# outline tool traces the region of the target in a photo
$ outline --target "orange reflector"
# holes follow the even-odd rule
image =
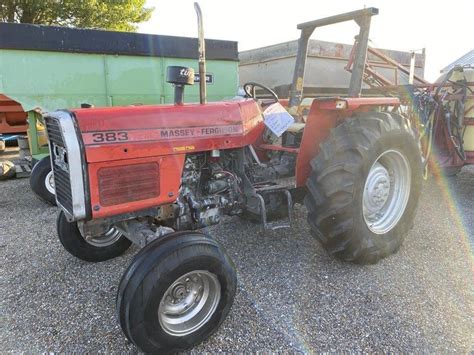
[[[159,181],[159,166],[157,162],[146,163],[112,167],[102,168],[98,170],[99,193],[100,204],[104,206],[108,206],[149,199],[158,197],[160,192]]]

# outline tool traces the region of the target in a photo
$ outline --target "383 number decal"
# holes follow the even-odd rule
[[[128,140],[128,136],[127,132],[102,132],[100,133],[93,133],[92,135],[92,139],[94,143],[111,142],[122,141],[126,141]]]

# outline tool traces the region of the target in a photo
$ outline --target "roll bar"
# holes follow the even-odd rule
[[[297,29],[302,30],[298,42],[298,49],[294,72],[292,87],[290,91],[289,106],[290,112],[298,107],[302,100],[303,92],[305,66],[307,55],[309,39],[316,28],[347,21],[353,20],[359,25],[360,29],[354,59],[354,64],[350,81],[348,97],[359,97],[361,92],[364,70],[367,54],[371,17],[378,14],[378,9],[373,7],[345,13],[299,24],[297,25]]]

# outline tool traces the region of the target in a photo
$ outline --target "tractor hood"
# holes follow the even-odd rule
[[[220,149],[234,148],[244,146],[254,141],[263,129],[263,120],[260,107],[254,100],[250,100],[222,102],[204,104],[136,106],[105,108],[94,108],[71,110],[77,122],[77,127],[86,151],[86,158],[88,162],[94,162],[136,158]]]

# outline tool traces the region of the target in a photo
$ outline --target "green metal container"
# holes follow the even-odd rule
[[[197,39],[191,38],[77,29],[19,24],[0,23],[0,93],[21,104],[25,112],[28,112],[30,149],[34,158],[39,159],[49,154],[41,138],[41,123],[36,122],[41,118],[34,110],[39,109],[44,112],[65,108],[80,107],[82,103],[97,106],[110,106],[172,103],[174,94],[172,85],[165,82],[166,66],[177,65],[192,67],[198,73],[198,59]],[[237,42],[212,40],[206,40],[207,70],[207,92],[209,101],[217,101],[235,96],[238,88],[238,57]],[[185,89],[185,102],[199,102],[199,84]]]

